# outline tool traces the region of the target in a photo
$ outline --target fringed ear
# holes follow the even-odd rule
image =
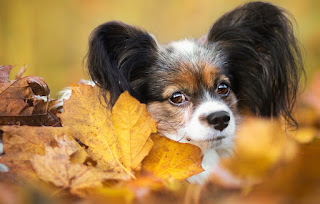
[[[208,43],[215,43],[218,48],[229,57],[227,59],[226,69],[232,77],[232,85],[234,90],[238,97],[240,108],[249,107],[256,115],[269,117],[282,115],[291,124],[297,127],[297,123],[292,116],[291,112],[294,106],[299,82],[300,74],[304,73],[303,65],[298,43],[294,35],[292,24],[283,10],[269,3],[257,2],[252,2],[239,7],[223,16],[213,25],[208,34],[207,39]]]
[[[143,102],[143,78],[148,68],[152,66],[156,56],[157,44],[154,39],[146,32],[135,27],[116,21],[112,21],[101,25],[96,28],[91,35],[89,43],[89,51],[87,57],[87,62],[89,73],[92,79],[97,85],[105,90],[110,92],[110,97],[109,104],[113,105],[121,93],[127,90],[132,95]],[[132,84],[136,84],[133,88]]]

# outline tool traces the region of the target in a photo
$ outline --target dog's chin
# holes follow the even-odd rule
[[[164,134],[167,137],[178,142],[183,143],[188,143],[194,145],[198,147],[202,150],[203,153],[209,150],[210,149],[214,149],[218,150],[223,149],[227,149],[232,148],[233,144],[233,135],[213,135],[209,137],[204,137],[202,138],[189,140],[187,136],[180,137],[176,135]]]
[[[222,149],[226,149],[231,148],[233,143],[229,136],[216,136],[218,137],[213,137],[209,139],[199,140],[187,141],[191,144],[197,146],[204,152],[208,151],[210,149],[215,149],[217,150]]]

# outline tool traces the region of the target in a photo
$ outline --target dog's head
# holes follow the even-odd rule
[[[226,14],[213,24],[206,36],[200,40],[187,39],[165,45],[159,45],[153,36],[138,28],[116,21],[108,22],[97,27],[91,35],[88,57],[88,66],[91,77],[100,87],[110,92],[110,98],[108,102],[113,105],[120,94],[125,90],[142,102],[147,104],[149,112],[158,123],[158,131],[173,140],[195,144],[203,149],[229,147],[236,129],[236,124],[241,113],[246,109],[259,116],[268,117],[275,117],[282,115],[287,121],[295,123],[291,113],[295,100],[299,78],[299,72],[303,71],[298,45],[293,33],[291,23],[281,9],[268,3],[254,2],[244,5]]]

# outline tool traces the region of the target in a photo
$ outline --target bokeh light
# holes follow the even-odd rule
[[[246,2],[242,0],[163,0],[159,1],[147,0],[58,0],[51,1],[36,0],[0,0],[0,64],[9,64],[18,66],[12,72],[12,78],[25,63],[29,65],[26,75],[36,75],[44,78],[49,86],[53,97],[57,97],[57,92],[72,83],[76,83],[82,78],[88,78],[83,61],[88,48],[88,38],[92,30],[100,24],[110,20],[118,20],[141,27],[155,35],[160,43],[165,43],[184,38],[198,38],[205,34],[214,21],[226,12]],[[307,0],[303,1],[293,0],[274,0],[270,2],[282,7],[291,12],[296,20],[296,33],[303,46],[305,63],[307,71],[307,75],[311,75],[315,70],[320,69],[320,0]]]

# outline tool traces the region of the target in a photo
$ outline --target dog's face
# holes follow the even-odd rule
[[[184,40],[160,46],[152,36],[139,28],[116,21],[108,22],[97,27],[92,34],[89,42],[88,69],[92,80],[105,91],[110,93],[109,104],[113,105],[121,93],[126,90],[141,102],[147,104],[149,112],[158,123],[159,132],[176,141],[195,144],[205,150],[209,148],[226,148],[230,147],[240,113],[249,110],[255,115],[265,117],[276,117],[282,115],[287,121],[296,123],[291,114],[295,100],[299,79],[299,73],[304,71],[298,44],[293,33],[292,24],[283,10],[271,4],[262,2],[252,2],[239,7],[224,15],[214,23],[205,36],[204,40]]]
[[[237,100],[231,86],[231,82],[227,74],[223,69],[225,62],[224,55],[215,49],[215,45],[205,46],[194,40],[183,40],[160,47],[157,59],[147,78],[148,89],[152,91],[150,102],[147,103],[148,111],[158,123],[158,131],[169,138],[184,143],[190,143],[198,146],[203,150],[210,148],[225,148],[231,146],[233,137],[235,132],[237,113]]]

